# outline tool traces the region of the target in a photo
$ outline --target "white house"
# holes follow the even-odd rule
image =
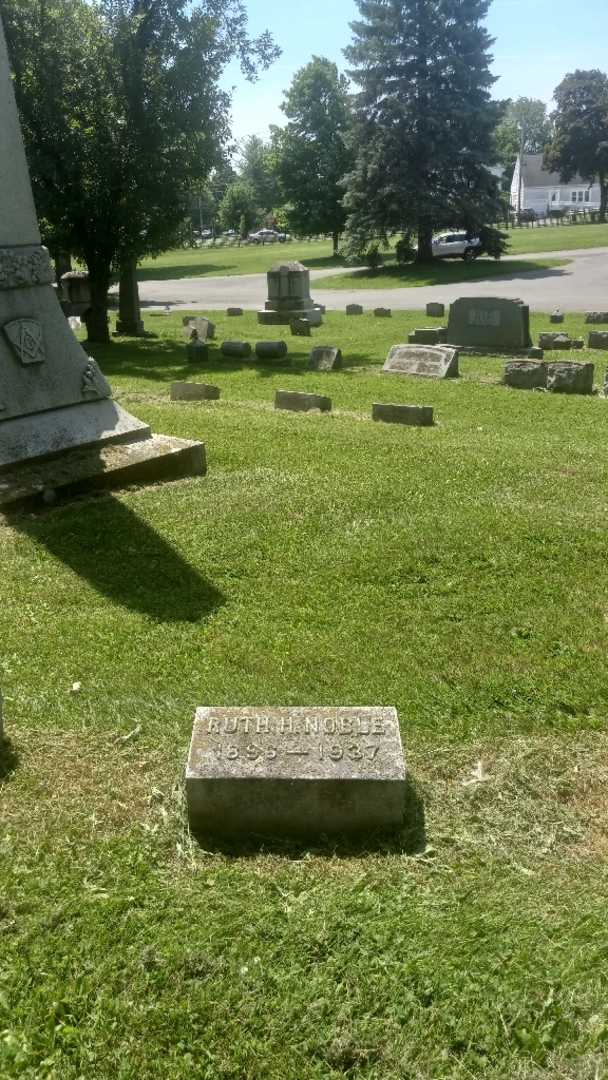
[[[600,206],[600,187],[598,183],[589,184],[577,176],[567,183],[562,182],[559,175],[543,170],[543,154],[525,154],[517,158],[511,189],[511,205],[516,212],[526,209],[534,210],[539,217],[543,217],[552,210],[582,209],[597,210]]]

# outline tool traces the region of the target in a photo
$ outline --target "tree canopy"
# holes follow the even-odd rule
[[[518,155],[522,151],[529,154],[543,153],[551,138],[552,126],[546,105],[542,100],[522,97],[505,103],[504,114],[496,130],[496,144],[498,161],[505,168],[510,182]]]
[[[359,89],[354,100],[356,162],[348,178],[346,205],[349,211],[348,231],[362,237],[416,231],[419,259],[432,258],[432,232],[439,227],[480,228],[485,222],[497,220],[499,211],[497,183],[489,168],[495,159],[494,131],[503,107],[489,97],[494,78],[489,69],[492,40],[482,22],[488,11],[488,0],[356,0],[361,18],[351,24],[354,40],[345,53],[351,65],[350,76]]]
[[[597,180],[601,191],[600,220],[605,221],[608,202],[608,76],[599,70],[577,70],[567,75],[557,87],[554,95],[556,108],[552,116],[554,127],[553,137],[545,155],[545,167],[560,173],[563,182],[568,182],[577,173],[590,184]]]

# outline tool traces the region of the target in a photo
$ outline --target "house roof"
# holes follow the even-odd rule
[[[526,187],[558,187],[564,183],[558,173],[552,173],[543,169],[543,154],[523,154],[522,159],[522,176]],[[579,187],[588,187],[588,181],[584,181],[577,173],[566,183]]]

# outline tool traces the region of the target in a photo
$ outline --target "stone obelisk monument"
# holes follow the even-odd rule
[[[47,490],[99,484],[106,486],[205,472],[203,444],[152,434],[148,426],[130,415],[111,399],[111,389],[94,360],[89,359],[73,334],[61,310],[53,285],[54,276],[47,250],[42,247],[15,100],[3,27],[0,17],[0,508]]]

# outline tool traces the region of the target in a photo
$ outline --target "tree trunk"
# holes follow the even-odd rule
[[[62,276],[66,273],[71,272],[73,268],[70,254],[64,251],[59,250],[53,250],[52,255],[55,267],[56,280],[59,285]]]
[[[141,336],[145,333],[143,321],[142,322],[137,276],[137,260],[133,258],[125,258],[121,263],[119,281],[119,313],[116,328],[117,335]]]
[[[418,226],[417,251],[416,262],[431,262],[433,258],[432,247],[432,239],[433,231],[432,224],[428,222],[420,222]]]
[[[340,233],[336,231],[332,234],[333,250],[333,256],[336,257],[338,256],[339,243]]]
[[[110,281],[110,265],[101,266],[88,263],[89,275],[89,283],[91,294],[91,305],[83,316],[87,329],[87,338],[90,343],[109,344],[110,338],[108,320],[108,292]]]

